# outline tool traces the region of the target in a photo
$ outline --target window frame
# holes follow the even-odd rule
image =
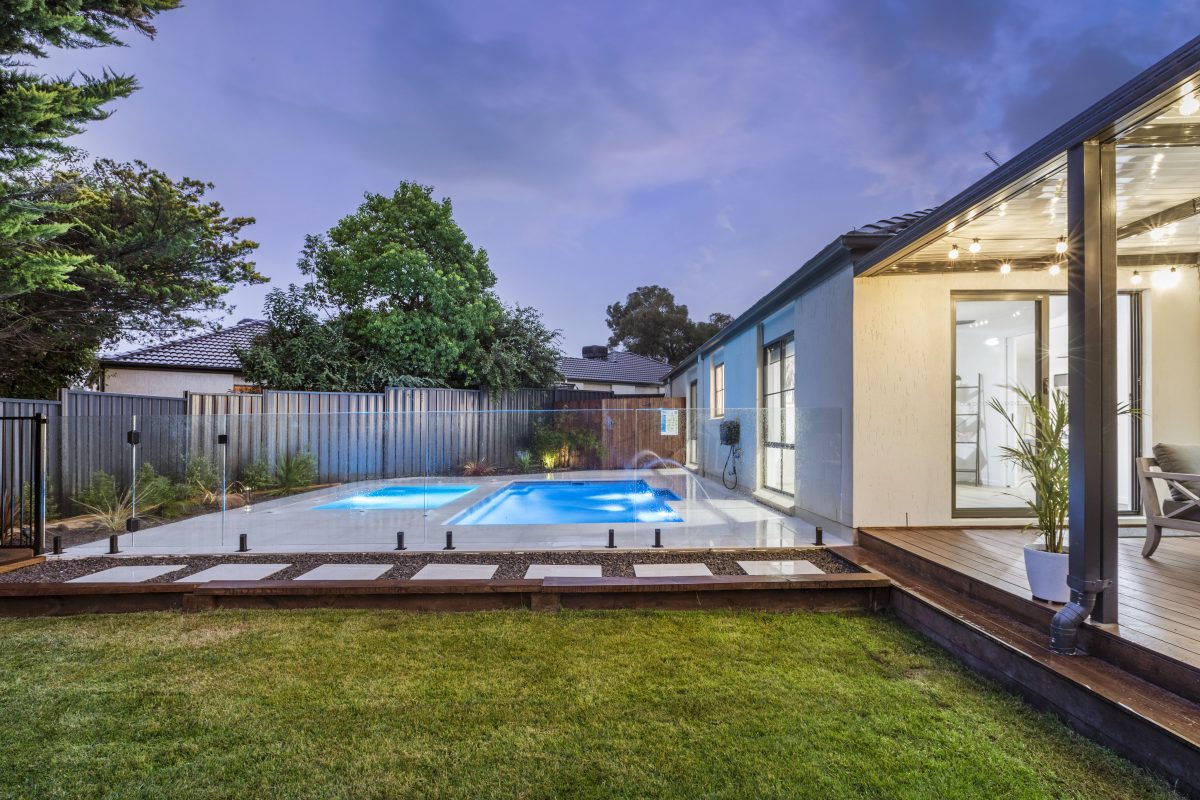
[[[710,379],[711,411],[711,418],[723,418],[725,414],[725,361],[712,364]]]

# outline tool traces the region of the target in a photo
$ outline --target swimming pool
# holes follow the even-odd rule
[[[479,487],[472,485],[456,485],[413,485],[385,487],[315,507],[316,510],[421,510],[439,508],[468,494]]]
[[[545,481],[515,482],[496,492],[452,518],[447,524],[484,525],[512,525],[636,523],[655,523],[682,522],[682,518],[668,505],[668,501],[679,501],[679,497],[669,490],[652,488],[643,480],[629,481]]]

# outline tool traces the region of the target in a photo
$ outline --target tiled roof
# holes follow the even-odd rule
[[[932,208],[927,209],[887,218],[853,229],[849,234],[865,234],[894,235],[899,233],[919,221],[936,209]]]
[[[573,357],[563,357],[560,370],[567,381],[586,381],[606,383],[659,384],[671,369],[670,365],[654,359],[630,353],[610,350],[606,359],[592,359]]]
[[[164,344],[144,348],[127,353],[101,358],[101,364],[105,366],[151,366],[206,370],[220,370],[241,371],[241,366],[234,349],[248,347],[254,338],[267,331],[267,323],[261,320],[245,319],[230,327],[216,332],[199,335]]]

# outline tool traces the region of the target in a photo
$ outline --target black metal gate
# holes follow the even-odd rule
[[[0,417],[0,548],[32,548],[37,555],[44,551],[46,486],[46,419],[41,413],[28,417]]]

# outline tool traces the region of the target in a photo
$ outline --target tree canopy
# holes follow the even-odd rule
[[[80,131],[85,123],[105,118],[109,102],[136,90],[135,78],[105,71],[101,76],[50,77],[28,72],[26,58],[45,58],[47,48],[86,48],[121,44],[116,33],[130,29],[151,37],[156,33],[151,21],[158,12],[178,7],[180,0],[1,0],[0,5],[0,266],[0,300],[40,289],[70,289],[72,271],[88,260],[88,256],[55,245],[71,224],[60,217],[70,207],[62,197],[31,181],[31,174],[49,157],[62,157],[71,151],[63,140]]]
[[[454,218],[450,199],[435,200],[432,188],[404,181],[390,196],[368,193],[356,212],[343,218],[325,234],[307,237],[298,265],[310,283],[272,292],[265,310],[271,330],[240,356],[248,379],[262,386],[329,391],[377,391],[388,385],[412,385],[420,382],[451,386],[481,386],[494,390],[550,385],[558,380],[558,333],[547,329],[534,309],[504,307],[492,291],[496,281],[485,250],[474,247]]]
[[[732,316],[722,313],[711,314],[708,320],[699,322],[691,320],[687,306],[676,302],[672,291],[657,285],[639,287],[628,295],[624,303],[618,302],[609,305],[606,310],[606,320],[611,333],[608,342],[609,347],[621,347],[629,352],[676,364],[691,353],[710,337],[732,321]]]
[[[208,198],[211,184],[187,178],[176,181],[142,163],[123,164],[102,160],[87,168],[50,174],[40,184],[61,197],[63,208],[46,218],[61,230],[47,244],[79,258],[68,286],[44,286],[0,299],[0,396],[51,397],[58,388],[81,380],[94,368],[97,351],[120,341],[155,340],[200,326],[203,313],[227,310],[222,297],[235,284],[265,282],[250,258],[258,244],[240,237],[243,229],[255,221],[249,217],[227,217],[221,204]]]

